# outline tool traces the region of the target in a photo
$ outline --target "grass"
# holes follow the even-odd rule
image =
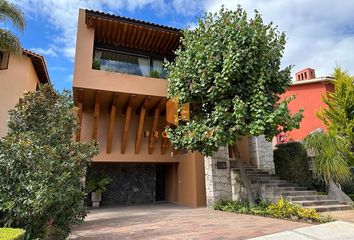
[[[312,223],[324,223],[329,222],[334,220],[329,216],[324,216],[317,213],[315,209],[308,208],[304,208],[299,205],[293,204],[286,200],[280,199],[277,203],[272,203],[265,201],[260,201],[255,207],[250,207],[247,202],[225,201],[219,202],[214,205],[214,209],[223,211],[263,216],[296,221],[302,221]]]

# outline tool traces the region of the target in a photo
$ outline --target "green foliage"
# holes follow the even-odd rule
[[[291,116],[287,106],[292,97],[279,102],[279,96],[291,84],[290,66],[280,70],[280,61],[283,54],[286,38],[284,33],[280,33],[272,24],[264,24],[260,14],[256,11],[254,18],[248,20],[246,12],[239,7],[236,11],[221,9],[218,14],[207,14],[199,20],[197,28],[193,30],[184,30],[181,47],[175,52],[176,57],[174,62],[166,63],[168,71],[168,98],[178,96],[179,103],[190,102],[192,106],[191,111],[191,120],[187,122],[181,122],[176,129],[168,129],[168,136],[176,148],[182,148],[193,151],[197,150],[206,155],[211,155],[218,147],[234,143],[241,135],[258,135],[265,134],[269,140],[279,132],[279,124],[286,131],[299,127],[299,122],[302,117],[301,111]]]
[[[101,65],[100,60],[93,60],[92,65],[92,69],[100,70]]]
[[[315,132],[307,136],[303,141],[306,148],[312,153],[313,157],[312,170],[313,168],[313,174],[315,178],[323,180],[327,183],[331,180],[338,183],[343,183],[349,181],[351,178],[351,174],[347,159],[348,159],[350,152],[350,143],[345,139],[341,136],[337,135],[330,131],[329,133],[325,133]]]
[[[25,234],[25,230],[17,228],[0,228],[0,240],[22,240]]]
[[[304,208],[299,205],[293,204],[290,202],[281,198],[278,202],[272,203],[265,201],[260,201],[255,207],[250,207],[249,204],[244,202],[226,201],[217,202],[214,206],[214,209],[217,210],[247,214],[266,216],[283,219],[300,220],[310,222],[324,223],[334,220],[329,217],[326,217],[319,214],[314,209],[308,208]]]
[[[10,111],[10,119],[8,123],[8,134],[0,143],[0,211],[2,215],[2,220],[6,226],[26,228],[26,239],[38,238],[43,239],[65,239],[69,232],[69,225],[82,220],[85,216],[85,209],[83,205],[83,201],[85,194],[81,179],[85,176],[85,171],[92,157],[99,152],[95,142],[87,143],[73,142],[73,135],[77,128],[77,116],[70,94],[66,92],[60,94],[48,85],[44,85],[36,92],[25,93],[23,101],[17,105],[15,109]]]
[[[160,76],[160,75],[159,71],[155,70],[151,70],[153,71],[150,71],[150,77],[155,78],[159,78]]]
[[[19,8],[16,7],[16,5],[6,0],[0,0],[0,23],[10,21],[14,27],[15,27],[20,30],[23,30],[25,26],[25,21],[24,16],[22,12]],[[14,35],[9,30],[0,28],[0,51],[8,51],[16,53],[20,53],[21,51],[21,47],[19,39]]]
[[[89,177],[86,186],[86,193],[96,192],[96,193],[100,194],[104,193],[107,189],[107,187],[112,180],[110,177],[101,175],[95,175],[97,176]]]
[[[307,157],[307,153],[305,148],[302,143],[298,142],[291,142],[277,145],[274,151],[274,161],[276,174],[282,179],[289,180],[293,182],[296,182],[303,185],[307,185],[310,180],[310,174]]]
[[[327,105],[326,108],[322,108],[318,114],[318,116],[332,133],[338,135],[344,139],[341,141],[349,141],[351,146],[351,154],[347,157],[350,165],[354,166],[354,156],[353,152],[354,148],[354,77],[349,75],[349,74],[338,67],[334,70],[333,76],[334,80],[334,92],[329,93],[323,97],[323,102]]]

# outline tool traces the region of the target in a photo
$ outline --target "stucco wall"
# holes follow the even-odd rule
[[[0,132],[0,137],[6,136],[7,130],[7,121],[9,116],[8,113],[9,110],[14,108],[15,106],[23,96],[24,91],[35,91],[38,79],[30,59],[23,55],[11,55],[9,59],[8,68],[0,71]]]
[[[329,91],[333,91],[333,84],[320,82],[316,83],[307,84],[301,85],[294,85],[290,86],[288,90],[280,97],[283,99],[289,96],[295,95],[296,99],[289,103],[289,108],[292,114],[293,113],[297,112],[300,108],[304,108],[303,116],[304,116],[300,124],[300,129],[296,129],[289,132],[287,134],[290,138],[289,140],[297,141],[301,140],[311,132],[317,128],[321,128],[326,130],[325,126],[322,122],[315,114],[320,110],[321,107],[327,107],[322,101],[322,97]]]
[[[94,44],[94,29],[87,28],[85,21],[85,11],[80,8],[78,27],[76,47],[74,70],[74,74],[73,87],[78,88],[86,88],[97,89],[109,91],[121,92],[154,96],[166,96],[167,85],[167,81],[163,79],[145,77],[119,73],[114,73],[106,71],[92,69],[92,64]]]

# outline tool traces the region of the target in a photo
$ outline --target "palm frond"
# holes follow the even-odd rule
[[[350,158],[350,143],[346,139],[334,134],[330,132],[325,134],[321,133],[314,133],[307,136],[304,140],[304,144],[307,149],[312,152],[314,156],[313,166],[313,173],[316,178],[321,179],[328,183],[330,179],[331,180],[341,183],[349,181],[351,177],[351,173],[348,162],[348,158]]]
[[[21,51],[21,47],[19,39],[9,31],[8,30],[0,29],[0,50],[5,51],[9,51],[15,53],[20,53]]]
[[[6,0],[0,0],[0,21],[5,21],[7,20],[11,21],[14,26],[21,30],[23,30],[24,29],[26,24],[23,12],[14,4],[10,3]]]

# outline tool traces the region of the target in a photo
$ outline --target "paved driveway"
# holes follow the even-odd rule
[[[225,239],[245,239],[285,231],[311,225],[308,224],[275,219],[210,210],[205,208],[191,208],[167,204],[156,204],[154,205],[130,206],[94,209],[90,211],[84,224],[72,228],[72,235],[70,239],[114,240],[129,239],[205,239],[207,240],[212,239],[218,240]]]

